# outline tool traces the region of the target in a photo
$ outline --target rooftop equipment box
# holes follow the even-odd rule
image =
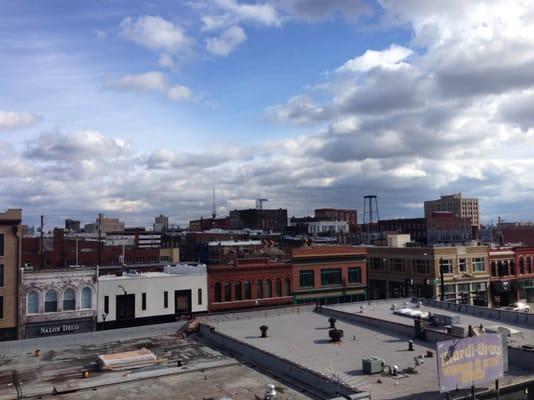
[[[367,373],[372,374],[383,372],[384,368],[384,360],[381,359],[377,357],[370,357],[362,359],[362,370]]]

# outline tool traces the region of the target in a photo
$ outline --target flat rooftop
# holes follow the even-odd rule
[[[390,376],[386,373],[369,375],[362,371],[362,359],[374,356],[384,360],[386,366],[397,365],[400,371],[415,366],[414,356],[424,354],[429,350],[435,353],[436,345],[430,342],[415,341],[415,352],[408,351],[408,342],[411,337],[379,329],[362,323],[337,321],[336,327],[344,331],[344,339],[339,343],[332,343],[329,338],[329,317],[314,311],[309,307],[292,307],[262,311],[206,317],[202,318],[202,323],[214,327],[216,331],[281,358],[332,378],[341,380],[344,384],[355,387],[359,390],[369,392],[374,400],[397,399],[420,399],[439,398],[436,358],[425,358],[425,364],[418,367],[415,374],[404,372],[397,377]],[[532,377],[530,372],[510,367],[509,375],[501,379],[501,387],[526,380]],[[385,305],[377,308],[376,314],[389,319],[390,309]],[[260,338],[260,325],[268,325],[268,338]],[[360,302],[343,306],[347,312],[352,307],[359,312]]]
[[[391,310],[392,305],[403,306],[435,314],[448,315],[455,314],[460,316],[460,325],[471,325],[476,328],[481,325],[485,327],[506,327],[519,330],[522,334],[513,335],[508,342],[510,346],[519,346],[527,344],[534,344],[534,328],[520,322],[527,314],[525,313],[517,313],[518,321],[517,323],[495,319],[486,318],[482,316],[477,316],[461,312],[456,312],[439,308],[423,305],[419,308],[416,308],[416,304],[411,302],[411,299],[392,299],[382,301],[351,303],[340,304],[327,306],[328,308],[349,313],[354,313],[382,320],[394,322],[410,326],[414,326],[413,318],[395,314]],[[440,329],[433,326],[433,329],[445,331],[445,328]],[[500,310],[494,309],[497,313]],[[534,317],[533,315],[528,317]]]
[[[17,394],[12,377],[12,371],[17,370],[23,394],[28,397],[51,398],[55,389],[58,393],[53,398],[78,399],[136,399],[157,398],[161,400],[172,399],[218,399],[225,396],[236,399],[254,399],[256,395],[262,398],[268,384],[274,384],[282,399],[308,400],[310,397],[270,376],[241,363],[233,358],[215,350],[195,335],[185,338],[177,336],[176,331],[183,323],[165,324],[87,333],[74,335],[0,343],[0,399],[15,399]],[[98,355],[141,349],[146,348],[155,353],[161,363],[155,366],[123,371],[96,371],[95,361]],[[82,370],[89,370],[90,377],[82,380]],[[41,349],[40,356],[35,355],[35,349]],[[182,362],[182,366],[177,365],[178,360]]]

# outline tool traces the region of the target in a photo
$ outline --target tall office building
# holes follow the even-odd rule
[[[480,227],[480,215],[478,198],[463,198],[461,192],[449,195],[442,195],[440,199],[427,201],[424,202],[425,219],[431,218],[434,212],[452,212],[455,216],[463,218],[470,218],[472,226]]]

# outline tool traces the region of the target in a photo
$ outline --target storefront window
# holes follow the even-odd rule
[[[280,297],[282,295],[281,290],[282,292],[282,286],[281,281],[280,279],[276,279],[275,284],[275,295],[276,297]]]
[[[57,294],[54,290],[50,290],[46,292],[45,299],[45,312],[57,312]]]
[[[244,293],[245,299],[249,300],[252,298],[251,291],[251,281],[245,281],[244,284]]]
[[[63,301],[63,309],[64,311],[75,310],[75,293],[73,289],[68,289],[64,292]]]
[[[239,301],[242,300],[242,288],[241,283],[242,282],[238,281],[234,283],[234,285],[235,299]]]
[[[289,278],[285,278],[284,282],[285,290],[285,294],[286,296],[290,296],[291,294],[291,282]]]

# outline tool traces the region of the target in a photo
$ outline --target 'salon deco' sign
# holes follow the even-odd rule
[[[504,357],[503,352],[503,342],[500,334],[482,334],[484,335],[467,338],[445,341],[437,343],[437,351],[438,379],[440,388],[440,392],[446,392],[458,389],[467,388],[495,380],[503,376]]]

